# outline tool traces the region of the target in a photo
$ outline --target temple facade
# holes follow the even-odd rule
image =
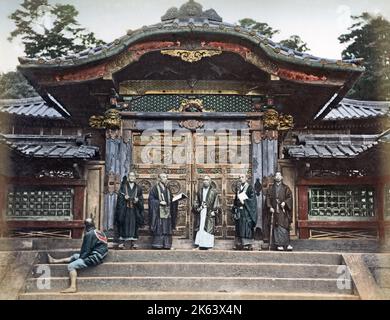
[[[111,233],[117,194],[123,176],[134,170],[146,198],[159,173],[166,172],[169,176],[169,186],[174,193],[187,193],[188,199],[180,202],[176,237],[194,239],[194,229],[191,205],[200,182],[205,175],[210,176],[221,197],[222,217],[216,232],[217,239],[234,239],[234,226],[231,211],[237,179],[242,172],[250,176],[257,195],[259,238],[263,227],[264,194],[277,170],[282,172],[286,184],[293,190],[294,206],[292,236],[302,239],[334,238],[383,239],[390,224],[390,177],[387,162],[389,151],[389,102],[356,101],[344,97],[364,71],[359,60],[330,60],[295,51],[280,45],[255,32],[226,22],[213,9],[205,10],[193,0],[178,8],[170,8],[157,24],[127,31],[126,35],[108,44],[73,55],[52,60],[20,58],[19,69],[41,96],[29,99],[0,101],[1,155],[0,178],[3,185],[0,195],[1,218],[3,222],[3,236],[81,237],[84,217],[92,216],[101,228]],[[140,235],[150,235],[146,226]]]

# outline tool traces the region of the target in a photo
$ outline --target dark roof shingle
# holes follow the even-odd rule
[[[325,116],[323,120],[326,121],[343,120],[364,119],[382,117],[390,115],[390,101],[363,101],[344,98],[340,103]]]
[[[285,146],[285,149],[290,157],[295,158],[353,158],[357,156],[361,153],[369,149],[378,144],[379,135],[356,135],[334,134],[303,134],[297,136],[297,144]]]
[[[0,134],[0,142],[8,145],[11,149],[24,156],[38,158],[50,158],[73,159],[90,159],[96,157],[99,152],[99,148],[95,146],[86,145],[84,137],[76,136],[45,136]]]
[[[4,113],[17,116],[21,116],[39,118],[46,118],[56,120],[61,120],[65,118],[55,107],[51,106],[41,97],[30,97],[32,98],[16,99],[0,99],[0,113]]]

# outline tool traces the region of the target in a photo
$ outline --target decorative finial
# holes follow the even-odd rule
[[[188,2],[184,4],[178,9],[175,7],[168,9],[165,15],[161,19],[162,21],[166,21],[178,19],[184,19],[188,18],[197,17],[207,19],[211,21],[222,22],[222,18],[218,15],[214,9],[211,9],[204,11],[202,5],[198,3],[193,0],[189,0]]]

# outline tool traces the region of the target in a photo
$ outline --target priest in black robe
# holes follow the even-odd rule
[[[253,250],[254,231],[257,221],[257,206],[256,195],[253,187],[247,182],[247,178],[245,174],[241,174],[239,178],[240,180],[235,193],[235,197],[232,210],[235,223],[235,245],[234,249],[239,250]]]
[[[268,189],[266,195],[266,203],[267,213],[269,216],[268,221],[272,221],[272,216],[273,214],[272,239],[269,239],[278,251],[291,251],[294,249],[290,244],[290,225],[292,221],[292,210],[293,202],[291,189],[287,185],[283,183],[283,177],[281,172],[275,172],[274,182]],[[271,222],[270,227],[271,229]]]
[[[152,244],[152,249],[171,249],[172,245],[172,237],[173,231],[176,227],[176,221],[178,206],[178,201],[172,202],[173,196],[167,184],[168,180],[168,175],[164,173],[159,175],[158,182],[155,186],[150,189],[148,204],[149,208],[149,224],[153,239]]]
[[[193,206],[193,212],[195,216],[195,230],[196,234],[194,244],[201,250],[207,250],[213,248],[214,246],[215,226],[220,214],[220,209],[219,196],[217,190],[212,186],[210,177],[206,175],[203,179],[203,185],[196,194]]]
[[[119,246],[120,249],[124,248],[126,241],[130,243],[129,249],[136,249],[137,247],[136,241],[138,240],[138,229],[144,225],[144,203],[142,187],[136,183],[136,176],[135,172],[130,172],[127,179],[124,175],[118,195],[114,220],[120,243]]]

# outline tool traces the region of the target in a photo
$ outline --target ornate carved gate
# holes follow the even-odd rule
[[[177,229],[175,235],[184,238],[190,238],[194,237],[193,226],[193,219],[191,208],[196,192],[201,185],[204,176],[209,175],[218,191],[222,208],[222,215],[217,224],[216,237],[224,239],[234,237],[234,223],[231,217],[231,208],[234,198],[234,189],[240,173],[251,175],[250,137],[248,133],[237,135],[235,131],[223,131],[216,133],[199,130],[195,132],[188,132],[183,135],[171,138],[160,131],[148,136],[134,131],[132,138],[133,151],[132,155],[132,168],[137,171],[139,183],[144,187],[145,204],[147,210],[147,200],[150,188],[155,184],[159,173],[166,172],[169,176],[169,185],[174,193],[185,192],[190,198],[180,202],[177,224]],[[148,234],[146,227],[140,234]]]

